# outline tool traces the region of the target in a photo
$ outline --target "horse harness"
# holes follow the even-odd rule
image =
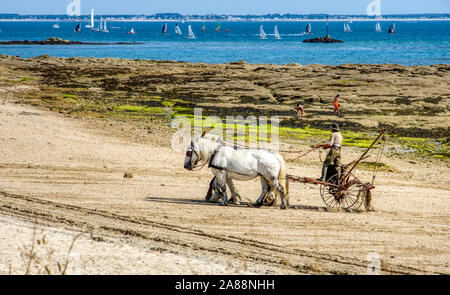
[[[225,171],[240,175],[242,175],[247,176],[244,174],[240,173],[231,171],[224,167],[217,166],[212,163],[214,159],[218,152],[224,145],[219,145],[213,153],[209,161],[208,161],[193,168],[196,168],[201,167],[197,170],[201,170],[208,162],[208,168],[213,168],[221,171]],[[186,152],[186,156],[190,157],[189,162],[192,160],[192,156],[194,152],[197,157],[197,159],[200,159],[199,155],[195,150],[195,149],[192,142],[191,145],[191,150]],[[237,150],[238,146],[234,146],[234,149]],[[260,175],[261,176],[262,175],[258,173],[258,175]]]
[[[236,174],[246,176],[248,175],[240,173],[232,171],[231,171],[224,167],[222,167],[215,165],[212,163],[220,148],[224,146],[225,145],[221,145],[214,151],[209,161],[208,168],[213,168],[222,171],[230,172]],[[235,146],[234,145],[234,149],[237,150],[237,147]],[[259,177],[260,176],[262,175],[258,173]]]
[[[219,150],[222,146],[221,146],[215,150],[212,155],[209,161],[208,168],[212,168],[223,171],[228,169],[225,169],[227,168],[217,166],[217,165],[212,164],[213,161]]]

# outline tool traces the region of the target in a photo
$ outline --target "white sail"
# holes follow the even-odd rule
[[[344,24],[344,32],[352,32],[351,28],[350,28],[349,24]]]
[[[277,25],[275,25],[274,31],[274,35],[275,39],[281,39],[280,34],[279,34]]]
[[[182,33],[181,30],[177,24],[175,28],[175,33],[179,35],[183,34]]]
[[[263,26],[262,24],[260,27],[260,39],[266,39],[267,35],[264,31]]]
[[[103,29],[103,18],[101,18],[100,21],[99,30],[102,31]]]
[[[378,32],[382,32],[382,31],[380,23],[377,23],[376,26],[376,31]]]
[[[193,33],[191,25],[188,26],[188,31],[189,37],[187,38],[194,39],[196,38],[194,33]]]
[[[107,20],[105,19],[103,27],[103,30],[101,31],[105,32],[109,32],[107,28]]]
[[[90,24],[89,24],[84,27],[89,28],[94,28],[94,9],[92,9],[91,12],[91,17]]]

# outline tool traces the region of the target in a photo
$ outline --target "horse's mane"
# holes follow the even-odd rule
[[[213,134],[207,133],[203,135],[202,134],[201,138],[213,141],[214,142],[218,142],[223,143],[223,140],[221,136]]]
[[[212,134],[203,133],[202,135],[197,137],[194,141],[201,145],[199,146],[207,147],[207,149],[202,149],[198,152],[201,154],[201,158],[204,160],[208,161],[215,149],[220,148],[218,147],[223,146],[223,142],[222,137],[218,135]]]

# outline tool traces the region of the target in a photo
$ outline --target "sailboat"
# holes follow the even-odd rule
[[[60,28],[59,24],[54,24],[53,27],[55,29],[59,29]]]
[[[191,39],[196,39],[195,34],[193,33],[191,25],[189,25],[188,28],[188,38]]]
[[[109,30],[107,28],[107,20],[106,19],[104,20],[103,29],[101,29],[101,32],[109,33]]]
[[[80,23],[75,27],[74,32],[79,33],[81,33],[81,28],[82,24]]]
[[[376,26],[376,32],[382,32],[382,29],[380,23],[377,23]]]
[[[260,27],[260,39],[267,39],[267,35],[264,31],[263,26],[262,24]]]
[[[344,24],[344,32],[352,32],[351,28],[350,28],[349,24]]]
[[[215,30],[216,32],[220,32],[220,28],[221,26],[220,22],[219,22]]]
[[[395,21],[390,27],[388,31],[389,34],[395,34]]]
[[[136,33],[133,27],[129,32],[126,33],[130,35],[135,35]]]
[[[101,31],[103,30],[103,18],[100,18],[99,26],[97,27],[96,31],[100,32]]]
[[[305,31],[302,35],[310,35],[312,34],[311,23],[307,23],[309,24],[307,25]]]
[[[167,34],[168,33],[167,28],[167,23],[165,23],[162,29],[162,33],[165,34]]]
[[[99,32],[101,30],[102,22],[102,17],[98,25],[96,26],[98,27],[92,27],[91,30],[97,32]]]
[[[175,33],[178,35],[182,35],[181,29],[180,28],[178,24],[177,24],[175,28]]]
[[[91,12],[91,23],[85,26],[87,28],[94,28],[94,9],[92,9]]]
[[[279,40],[280,38],[281,40],[280,34],[279,34],[277,25],[275,25],[274,32],[274,38]]]

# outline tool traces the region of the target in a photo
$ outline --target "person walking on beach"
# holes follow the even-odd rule
[[[303,119],[304,113],[304,108],[302,104],[298,103],[297,106],[296,110],[297,112],[297,119],[299,119],[301,113],[301,119]]]
[[[327,172],[328,170],[328,166],[334,164],[338,173],[338,178],[340,178],[341,154],[341,150],[343,138],[339,131],[339,126],[337,123],[333,123],[331,127],[332,133],[328,143],[324,144],[317,145],[316,148],[330,149],[323,164],[321,177],[316,180],[322,181],[326,181]]]
[[[333,116],[336,112],[339,118],[341,116],[340,113],[340,106],[339,102],[340,98],[341,97],[339,93],[338,93],[334,99],[334,107]]]

